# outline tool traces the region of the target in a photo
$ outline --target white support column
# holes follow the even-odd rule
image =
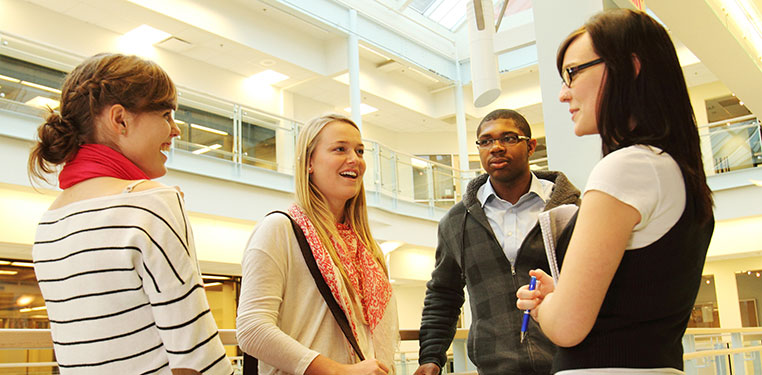
[[[357,12],[354,8],[349,10],[349,24],[348,47],[347,53],[348,55],[348,64],[350,88],[350,95],[351,117],[353,121],[357,124],[362,132],[361,97],[359,78],[360,71],[359,58],[359,49],[357,33]]]
[[[534,20],[542,96],[543,110],[548,155],[549,169],[563,172],[578,188],[583,189],[592,168],[600,158],[601,152],[599,136],[576,137],[573,132],[573,124],[566,104],[559,102],[558,96],[562,82],[556,68],[556,53],[559,46],[566,36],[581,26],[592,15],[604,9],[603,0],[552,1],[534,0],[533,4]]]
[[[458,76],[458,80],[455,84],[455,107],[458,149],[459,161],[459,169],[462,171],[466,171],[469,169],[469,165],[467,143],[467,126],[465,114],[465,106],[463,96],[463,86],[460,77],[460,63],[456,61],[456,68]],[[461,194],[465,193],[467,184],[462,173],[459,182]]]

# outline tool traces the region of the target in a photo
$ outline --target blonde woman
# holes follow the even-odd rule
[[[360,360],[336,321],[311,275],[289,218],[280,214],[270,214],[254,230],[243,257],[243,275],[237,323],[238,342],[243,351],[259,359],[259,374],[393,374],[393,357],[398,341],[397,311],[382,252],[372,237],[368,224],[363,178],[366,167],[363,157],[364,148],[358,126],[342,115],[329,114],[316,118],[305,125],[298,138],[295,177],[297,202],[288,209],[288,214],[303,232],[322,276],[347,319],[365,360]]]

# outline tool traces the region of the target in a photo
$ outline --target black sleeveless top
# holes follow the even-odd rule
[[[710,218],[707,223],[700,224],[695,214],[690,196],[686,196],[686,208],[677,223],[662,237],[646,247],[626,251],[610,285],[594,325],[587,337],[575,347],[559,348],[554,360],[552,373],[570,369],[620,367],[629,368],[670,368],[683,369],[683,352],[681,341],[688,323],[699,287],[706,255],[714,226],[714,219]],[[562,263],[577,217],[575,216],[559,237],[557,255]]]

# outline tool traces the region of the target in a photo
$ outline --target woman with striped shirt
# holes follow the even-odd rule
[[[52,112],[38,130],[39,140],[29,156],[30,176],[43,179],[63,166],[58,178],[62,192],[42,218],[37,230],[33,251],[36,275],[47,307],[56,357],[61,374],[228,374],[232,372],[206,299],[182,195],[179,190],[150,180],[165,175],[166,152],[180,132],[172,117],[177,105],[176,88],[166,72],[153,62],[134,56],[99,54],[86,60],[68,75],[62,88],[60,112]]]

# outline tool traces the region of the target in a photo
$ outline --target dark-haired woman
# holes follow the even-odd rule
[[[599,373],[680,374],[683,367],[681,342],[699,286],[706,253],[714,226],[711,193],[706,183],[699,146],[699,138],[683,75],[670,37],[663,27],[643,12],[617,10],[598,14],[569,36],[559,49],[557,63],[563,82],[559,100],[568,103],[576,135],[600,134],[604,158],[591,171],[578,216],[562,235],[558,244],[561,253],[565,253],[558,283],[540,270],[529,272],[539,279],[535,292],[523,287],[517,292],[519,309],[529,309],[548,337],[560,347],[554,359],[553,372],[565,374]]]
[[[33,248],[35,271],[47,308],[56,357],[61,374],[232,374],[232,367],[228,361],[207,302],[198,267],[192,235],[181,194],[177,189],[150,180],[166,174],[165,153],[180,132],[173,119],[173,112],[177,105],[176,88],[166,72],[154,63],[135,56],[100,54],[87,59],[68,75],[63,85],[60,113],[51,113],[38,130],[39,140],[30,154],[29,171],[32,176],[43,179],[59,165],[64,165],[58,177],[62,192],[39,222]]]

